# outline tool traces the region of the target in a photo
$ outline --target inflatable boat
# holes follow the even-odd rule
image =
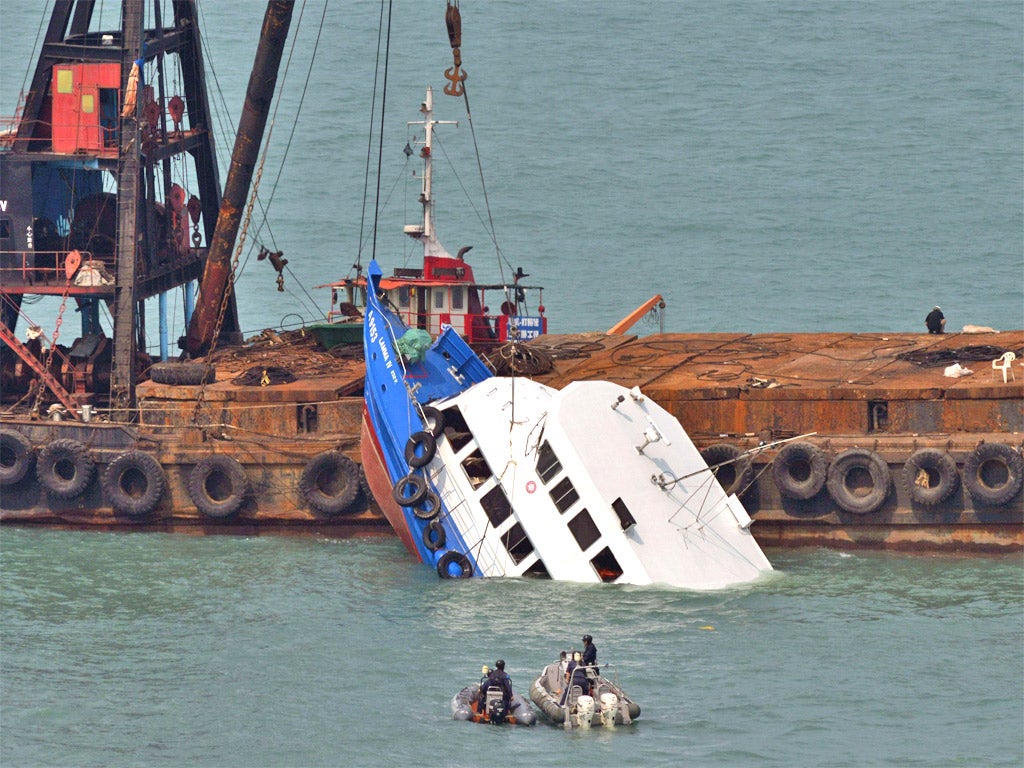
[[[619,685],[607,676],[609,672],[608,667],[603,675],[596,666],[582,667],[586,672],[586,684],[572,684],[564,698],[567,665],[565,661],[558,661],[546,666],[530,687],[530,698],[550,721],[567,729],[599,727],[611,727],[630,724],[640,716],[640,706],[628,697]]]
[[[537,715],[526,699],[520,693],[514,693],[511,702],[510,711],[505,710],[500,689],[494,688],[487,691],[485,706],[481,712],[477,695],[479,689],[479,685],[471,685],[464,688],[455,695],[451,702],[452,716],[454,720],[469,721],[480,723],[520,725],[530,726],[536,723]]]

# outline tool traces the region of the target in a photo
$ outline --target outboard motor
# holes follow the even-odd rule
[[[505,722],[507,717],[507,711],[503,699],[499,697],[497,700],[493,700],[488,703],[488,719],[491,724],[501,724]]]
[[[577,717],[579,727],[583,729],[588,729],[591,727],[593,718],[595,713],[595,700],[590,695],[583,695],[578,698],[576,703]]]
[[[500,724],[505,722],[508,714],[504,701],[503,693],[501,689],[497,687],[489,687],[486,693],[485,707],[489,722],[492,724]]]
[[[614,727],[615,723],[615,718],[619,703],[617,695],[611,692],[607,692],[600,695],[600,716],[602,723],[605,727]]]

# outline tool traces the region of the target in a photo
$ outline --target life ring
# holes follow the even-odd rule
[[[942,450],[933,448],[922,448],[912,454],[904,466],[904,482],[911,500],[924,506],[934,506],[948,499],[958,487],[960,479],[957,470],[956,463],[948,453]]]
[[[1024,481],[1024,460],[1019,453],[1008,445],[999,443],[981,443],[965,460],[963,472],[964,483],[974,501],[987,505],[997,506],[1007,503],[1019,492]]]
[[[713,470],[716,478],[728,495],[736,494],[741,496],[753,480],[753,467],[749,456],[744,456],[744,452],[735,446],[723,443],[709,446],[700,451],[702,457],[709,466],[713,468],[717,465],[722,465]]]
[[[428,489],[426,481],[422,476],[409,474],[399,479],[395,484],[393,488],[393,498],[400,506],[407,507],[414,507],[424,500]]]
[[[298,489],[307,503],[316,511],[329,516],[341,514],[352,507],[360,491],[360,467],[346,455],[335,449],[315,455],[304,468],[298,482]]]
[[[440,577],[444,579],[451,579],[468,578],[472,576],[473,572],[472,564],[467,556],[460,552],[454,550],[450,550],[439,558],[437,566],[437,571]]]
[[[249,490],[249,482],[244,469],[238,461],[229,456],[214,454],[201,459],[190,473],[187,482],[188,493],[193,503],[201,513],[214,518],[227,518],[236,513],[241,506]]]
[[[122,454],[109,464],[102,477],[101,486],[112,506],[119,513],[135,517],[147,515],[155,509],[166,489],[166,479],[162,466],[150,455],[136,449]]]
[[[405,447],[404,454],[407,464],[412,468],[419,468],[429,464],[436,452],[436,439],[429,431],[417,431],[411,435]]]
[[[83,493],[92,481],[95,474],[95,465],[85,446],[79,442],[71,439],[58,439],[43,447],[39,453],[36,470],[38,480],[45,490],[54,497],[65,499],[71,499]]]
[[[836,504],[845,511],[856,514],[864,514],[873,512],[880,508],[889,494],[891,482],[891,475],[887,464],[874,452],[861,448],[851,448],[840,453],[829,468],[826,481],[829,492]]]
[[[425,406],[422,410],[422,414],[424,422],[424,428],[436,439],[442,435],[445,425],[445,417],[442,411],[432,406]]]
[[[791,499],[806,500],[818,494],[824,485],[827,477],[828,461],[824,452],[816,446],[808,442],[793,442],[785,445],[778,453],[773,461],[772,470],[774,481],[781,494]]]
[[[440,498],[437,493],[432,490],[428,489],[421,502],[413,507],[413,514],[418,518],[424,520],[431,520],[437,517],[441,509],[441,503]]]
[[[21,481],[31,470],[35,457],[31,442],[23,435],[15,430],[1,429],[0,434],[0,486],[12,485]]]
[[[435,518],[428,523],[423,529],[422,538],[424,544],[428,550],[435,552],[443,548],[446,543],[446,532],[440,520]]]

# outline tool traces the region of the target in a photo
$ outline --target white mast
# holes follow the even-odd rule
[[[423,125],[425,129],[422,142],[414,139],[413,144],[421,143],[422,147],[420,154],[424,161],[420,199],[423,209],[423,220],[421,225],[405,225],[404,232],[415,239],[422,241],[424,246],[424,256],[450,256],[436,239],[432,218],[433,205],[431,185],[432,181],[432,150],[433,130],[435,125],[458,125],[458,121],[441,121],[433,119],[433,104],[432,89],[428,87],[420,109],[424,120],[408,122],[408,125]]]

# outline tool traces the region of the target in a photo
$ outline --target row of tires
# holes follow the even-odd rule
[[[409,469],[408,473],[394,483],[392,491],[393,499],[398,505],[409,509],[417,519],[424,521],[421,536],[423,544],[428,551],[435,554],[438,574],[443,578],[467,578],[473,575],[473,566],[467,555],[454,549],[447,549],[447,535],[440,518],[442,507],[440,497],[429,485],[425,477],[417,472],[428,465],[436,454],[438,438],[442,435],[445,423],[443,412],[429,406],[423,409],[425,429],[412,433],[404,448],[404,456]]]
[[[824,450],[808,442],[793,442],[784,446],[772,461],[772,474],[775,485],[784,497],[795,500],[808,500],[816,496],[825,488],[837,506],[849,513],[862,514],[877,511],[889,496],[892,486],[891,472],[887,462],[874,452],[863,448],[848,448],[831,459]],[[998,443],[981,443],[965,458],[962,479],[956,461],[945,451],[935,448],[923,448],[914,452],[905,463],[902,472],[903,483],[912,502],[927,507],[939,505],[951,497],[962,483],[975,503],[987,506],[1000,506],[1009,502],[1019,493],[1024,482],[1024,457],[1010,446]],[[754,469],[749,457],[732,444],[717,444],[701,450],[702,455],[709,466],[719,465],[718,476],[727,493],[742,494],[754,481]]]
[[[97,465],[86,446],[74,439],[57,439],[36,451],[29,440],[18,431],[0,429],[0,486],[12,486],[30,475],[34,467],[36,479],[47,494],[56,499],[73,500],[89,489],[97,475]],[[116,513],[132,517],[144,517],[155,511],[167,489],[166,474],[157,459],[141,450],[128,450],[110,462],[100,476],[101,489]],[[321,453],[311,459],[304,468],[298,483],[299,494],[311,508],[322,515],[334,517],[353,509],[364,486],[360,466],[339,451],[334,450]],[[211,518],[228,518],[236,514],[252,490],[245,468],[231,456],[213,454],[200,459],[189,473],[186,485],[189,496],[198,511]]]

